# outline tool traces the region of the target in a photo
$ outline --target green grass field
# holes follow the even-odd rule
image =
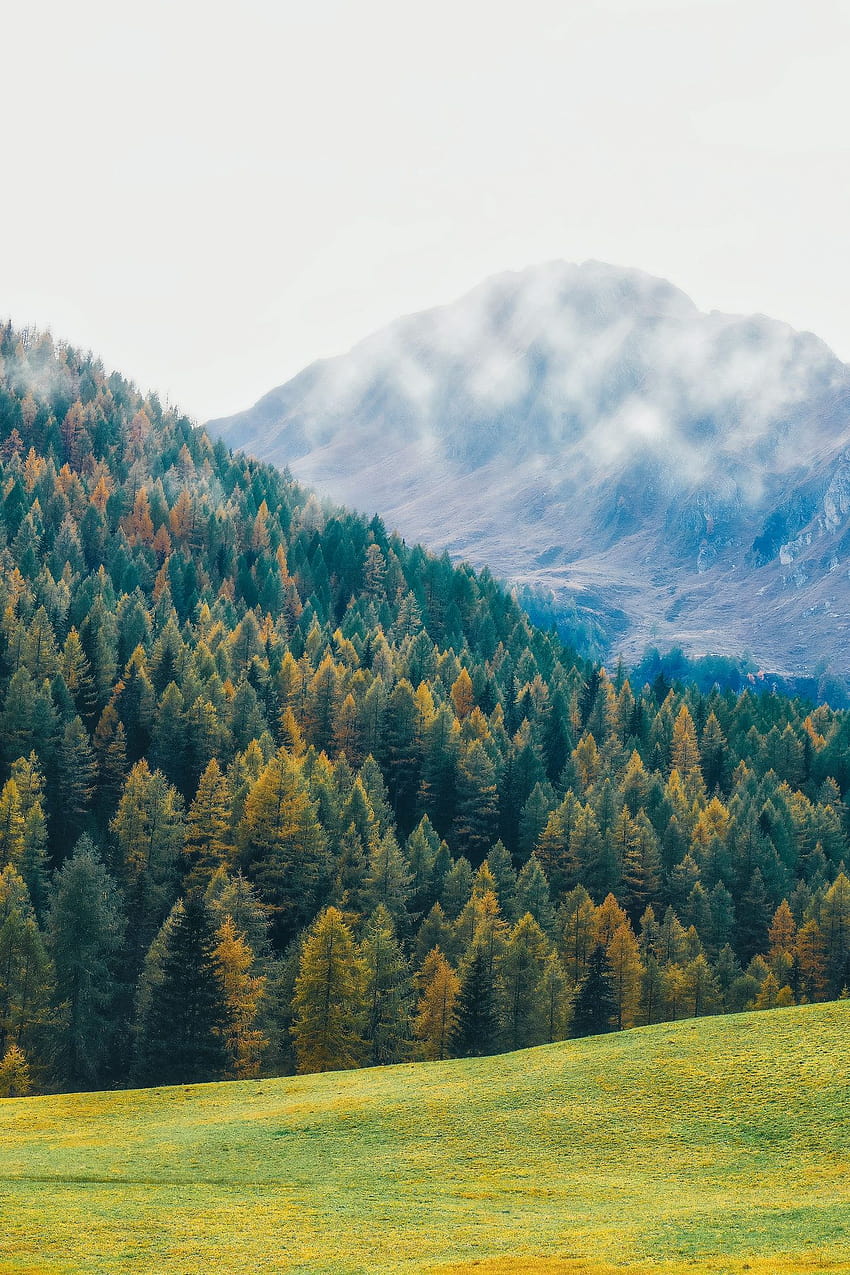
[[[222,1272],[476,1272],[480,1275],[745,1272],[755,1275],[850,1272],[850,1001],[833,1004],[671,1024],[488,1059],[207,1086],[10,1100],[0,1103],[0,1272]]]

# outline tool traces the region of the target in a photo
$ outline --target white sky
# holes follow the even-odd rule
[[[488,275],[552,258],[603,260],[663,274],[707,309],[765,313],[815,331],[850,362],[850,0],[434,0],[416,5],[399,0],[229,0],[150,0],[132,6],[111,0],[6,0],[1,25],[3,123],[0,151],[0,315],[50,328],[202,419],[244,408],[315,358],[339,352],[395,316],[453,299]]]

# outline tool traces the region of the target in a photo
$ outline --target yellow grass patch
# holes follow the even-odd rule
[[[11,1275],[361,1275],[424,1272],[446,1275],[793,1275],[850,1273],[850,1002],[672,1024],[494,1058],[272,1080],[0,1101],[0,1274]]]

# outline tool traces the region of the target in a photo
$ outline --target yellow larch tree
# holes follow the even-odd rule
[[[251,974],[254,957],[249,945],[237,930],[232,918],[229,914],[217,931],[217,943],[214,953],[219,969],[227,1012],[226,1018],[225,1039],[229,1060],[229,1073],[235,1079],[251,1079],[260,1074],[263,1053],[268,1047],[268,1039],[256,1024],[266,981],[264,977]]]
[[[441,1060],[449,1056],[452,1041],[458,1023],[457,1004],[460,988],[460,982],[457,975],[437,946],[428,954],[417,979],[420,993],[414,1025],[414,1033],[421,1046],[422,1056],[428,1060]]]

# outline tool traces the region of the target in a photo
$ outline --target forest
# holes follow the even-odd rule
[[[657,677],[645,683],[584,658],[532,622],[493,577],[406,544],[382,525],[328,504],[284,474],[215,443],[185,417],[50,335],[0,328],[0,1095],[252,1077],[496,1052],[664,1020],[838,998],[850,987],[850,882],[847,877],[850,713],[752,686],[738,692]]]

